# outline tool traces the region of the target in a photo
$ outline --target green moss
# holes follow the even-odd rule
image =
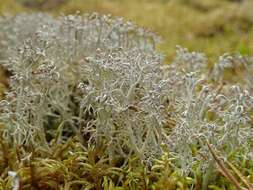
[[[5,12],[14,14],[15,13],[20,12],[25,10],[25,8],[21,5],[20,5],[14,0],[1,0],[0,3],[0,12],[3,12],[1,13]]]

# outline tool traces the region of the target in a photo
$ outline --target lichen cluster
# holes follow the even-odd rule
[[[0,103],[0,133],[1,137],[0,156],[1,165],[0,170],[0,189],[145,189],[213,189],[252,188],[251,182],[253,177],[253,138],[252,117],[253,105],[251,68],[253,59],[239,55],[222,55],[212,68],[208,67],[208,60],[204,54],[190,51],[177,46],[177,54],[172,64],[165,64],[162,56],[155,50],[160,38],[148,31],[120,18],[92,13],[93,14],[61,16],[56,18],[43,14],[22,14],[15,16],[5,16],[0,19],[0,54],[1,64],[9,74],[9,86],[4,98]],[[234,71],[236,76],[226,77]]]

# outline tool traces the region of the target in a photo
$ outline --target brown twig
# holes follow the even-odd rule
[[[253,187],[250,183],[243,175],[233,164],[228,161],[225,162],[229,165],[229,166],[236,174],[244,184],[249,190],[253,190]]]
[[[230,181],[234,184],[237,190],[242,190],[242,189],[239,183],[236,179],[228,170],[221,159],[219,158],[218,157],[213,149],[209,143],[208,141],[207,144],[209,150],[217,164],[222,171],[222,174]]]

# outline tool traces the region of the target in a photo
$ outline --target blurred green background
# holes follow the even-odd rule
[[[175,52],[175,45],[185,46],[191,50],[205,52],[211,60],[216,60],[218,56],[226,52],[239,52],[242,54],[251,54],[253,49],[253,0],[0,0],[0,11],[15,14],[21,12],[26,12],[41,11],[56,15],[61,13],[68,14],[75,13],[79,10],[81,13],[94,11],[105,14],[111,14],[117,16],[121,16],[136,23],[141,26],[148,28],[162,37],[162,42],[158,48],[167,56],[167,60],[171,59]]]

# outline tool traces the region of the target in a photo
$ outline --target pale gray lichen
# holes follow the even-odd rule
[[[171,154],[175,157],[174,164],[179,165],[183,173],[190,173],[204,154],[207,160],[199,168],[207,168],[213,162],[206,143],[211,143],[225,157],[229,157],[230,153],[239,150],[245,152],[245,159],[252,160],[252,142],[253,136],[252,121],[253,101],[251,75],[245,77],[246,82],[234,84],[224,80],[223,73],[226,68],[241,67],[248,68],[252,67],[250,58],[223,55],[210,71],[207,66],[208,62],[204,54],[190,51],[184,48],[178,47],[176,57],[170,65],[164,65],[162,56],[157,53],[156,44],[159,39],[152,33],[136,26],[130,22],[126,22],[121,18],[114,18],[95,14],[62,16],[57,18],[42,14],[23,14],[13,17],[1,18],[0,23],[1,52],[1,64],[11,72],[10,83],[10,88],[6,95],[6,99],[0,102],[0,121],[5,127],[1,128],[4,139],[14,145],[32,146],[41,145],[46,147],[50,146],[49,140],[58,135],[57,143],[64,143],[70,136],[75,135],[84,145],[93,144],[106,147],[107,156],[112,160],[119,157],[123,158],[127,161],[130,156],[135,155],[148,163],[162,154],[164,145],[168,147]],[[172,127],[167,121],[173,121]]]

